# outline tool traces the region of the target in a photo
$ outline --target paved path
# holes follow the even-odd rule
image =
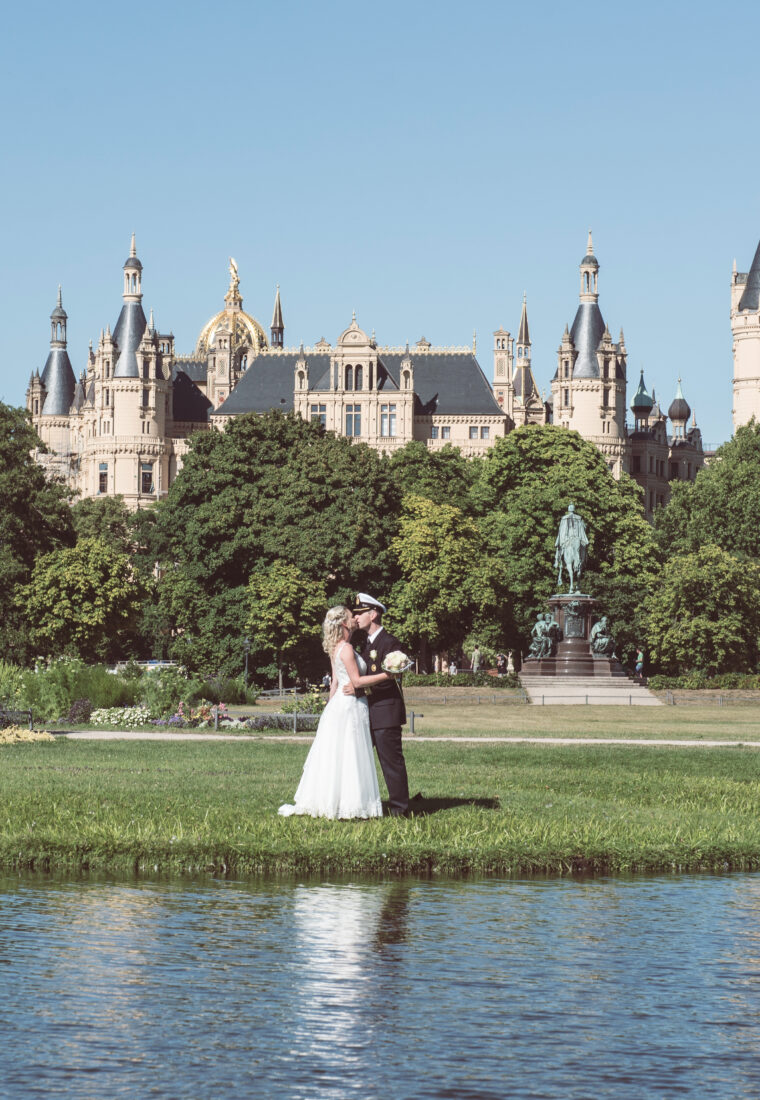
[[[404,742],[471,744],[534,744],[564,746],[583,745],[620,745],[644,747],[710,748],[760,748],[760,741],[714,740],[607,738],[580,737],[574,738],[525,736],[491,736],[473,737],[404,735]],[[211,733],[136,731],[103,731],[62,732],[56,735],[67,739],[104,741],[115,740],[142,741],[195,741],[311,743],[314,735],[235,735]]]

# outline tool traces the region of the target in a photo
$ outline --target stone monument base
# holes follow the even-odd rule
[[[596,655],[591,652],[590,637],[593,619],[598,601],[586,594],[577,593],[572,594],[555,594],[549,598],[549,607],[561,631],[561,638],[554,656],[541,658],[527,657],[523,662],[523,671],[529,675],[564,677],[626,676],[617,658]]]

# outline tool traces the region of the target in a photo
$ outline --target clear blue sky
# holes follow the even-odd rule
[[[16,3],[5,15],[0,55],[3,104],[0,399],[22,405],[29,372],[44,365],[58,282],[69,314],[69,352],[77,374],[85,363],[88,340],[117,319],[130,233],[136,231],[146,309],[154,307],[158,328],[176,333],[178,351],[190,352],[204,321],[223,305],[229,255],[237,258],[245,307],[269,329],[276,282],[281,284],[287,344],[336,338],[356,308],[358,321],[382,343],[414,342],[423,334],[435,344],[468,344],[476,328],[480,363],[492,378],[491,333],[502,324],[516,332],[523,291],[527,292],[537,382],[548,389],[563,328],[573,318],[588,227],[600,265],[600,306],[615,339],[622,324],[629,352],[629,402],[643,366],[648,386],[668,405],[679,375],[708,445],[731,436],[731,337],[728,312],[731,260],[747,271],[760,236],[760,145],[757,120],[760,11],[747,4],[734,19],[723,5],[701,3],[397,3],[374,5],[323,3],[74,3]]]

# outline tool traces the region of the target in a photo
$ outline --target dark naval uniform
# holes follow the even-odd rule
[[[366,689],[372,739],[376,749],[388,790],[391,815],[402,815],[407,813],[409,805],[409,794],[407,773],[402,748],[402,726],[406,721],[405,704],[398,680],[394,678]],[[367,639],[360,652],[367,666],[367,674],[371,675],[382,671],[382,662],[391,651],[402,650],[401,643],[382,627],[372,642]]]

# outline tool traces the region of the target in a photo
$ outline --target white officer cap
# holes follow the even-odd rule
[[[354,610],[355,611],[369,610],[375,608],[384,613],[387,611],[386,607],[380,602],[373,597],[365,593],[357,593]]]

